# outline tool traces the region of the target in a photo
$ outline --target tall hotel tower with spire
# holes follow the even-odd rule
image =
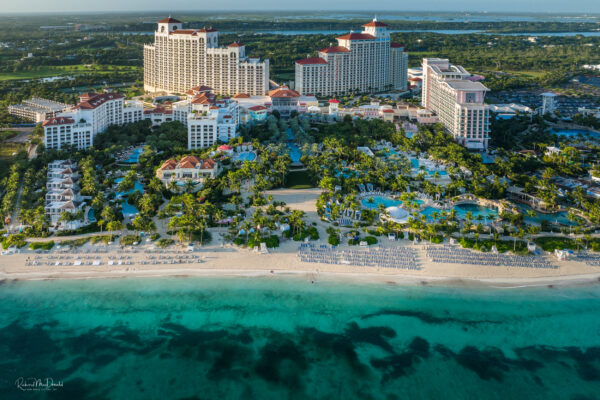
[[[359,33],[351,32],[337,38],[338,45],[325,48],[318,51],[318,57],[313,57],[297,60],[295,68],[295,78],[296,90],[302,94],[316,94],[327,96],[352,92],[362,93],[376,91],[399,90],[406,90],[407,84],[408,55],[402,45],[391,42],[388,26],[375,18],[363,26],[363,32]]]
[[[269,61],[246,56],[244,44],[236,42],[224,47],[219,47],[217,30],[211,28],[193,29],[184,29],[181,22],[170,17],[158,22],[158,28],[155,32],[155,43],[144,45],[144,89],[149,92],[183,93],[195,87],[203,85],[211,87],[217,94],[233,95],[242,93],[252,95],[265,95],[269,88]]]

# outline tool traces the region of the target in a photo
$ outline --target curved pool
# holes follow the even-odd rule
[[[391,207],[398,206],[403,202],[388,197],[378,196],[369,196],[365,197],[361,200],[361,204],[365,207],[371,209],[379,209],[379,206],[382,205],[386,208]]]
[[[469,211],[472,215],[472,221],[477,221],[480,215],[485,223],[498,218],[499,214],[497,208],[486,207],[475,204],[466,203],[453,206],[452,210],[455,210],[457,218],[461,219],[465,219]],[[446,211],[448,214],[449,210],[444,210],[434,207],[427,207],[421,211],[421,214],[426,216],[428,219],[433,220],[433,213],[435,212],[439,213],[437,219],[439,219],[441,213]]]

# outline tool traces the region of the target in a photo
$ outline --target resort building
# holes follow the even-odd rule
[[[158,22],[158,26],[154,36],[154,44],[144,45],[144,89],[149,92],[184,93],[194,86],[205,85],[212,87],[217,94],[233,95],[237,93],[247,93],[253,95],[265,95],[269,87],[269,61],[247,56],[244,44],[236,42],[221,48],[218,43],[218,32],[213,28],[191,29],[183,29],[183,24],[179,21],[169,17]]]
[[[425,58],[423,64],[422,105],[428,110],[437,114],[440,122],[454,137],[456,141],[469,149],[478,150],[487,150],[489,137],[489,123],[490,111],[489,106],[484,103],[485,92],[489,90],[481,83],[473,80],[477,80],[461,66],[451,65],[447,59]]]
[[[125,101],[123,95],[116,93],[86,93],[79,96],[80,100],[77,106],[44,121],[43,125],[45,137],[45,146],[49,149],[59,149],[69,146],[79,149],[85,149],[93,145],[94,137],[111,125],[120,125],[141,120],[143,116],[143,106],[141,102],[135,101]]]
[[[47,192],[45,198],[45,211],[52,225],[58,225],[62,212],[75,213],[82,209],[84,204],[80,193],[80,189],[78,185],[79,175],[77,172],[77,164],[70,160],[58,160],[48,164],[47,181]]]
[[[539,110],[540,115],[551,114],[555,112],[558,107],[557,95],[551,92],[541,93],[542,100],[542,104]]]
[[[351,33],[336,38],[338,45],[318,50],[318,56],[297,60],[295,68],[295,89],[301,94],[312,94],[328,96],[354,92],[362,93],[395,90],[405,91],[407,87],[408,55],[405,50],[404,46],[390,41],[390,35],[386,24],[380,22],[376,19],[364,25],[362,33]]]
[[[244,114],[250,114],[243,119],[247,120],[261,120],[266,118],[266,114],[276,111],[282,116],[286,117],[290,116],[292,112],[296,112],[300,114],[308,112],[310,107],[319,107],[318,99],[312,95],[303,95],[283,84],[282,86],[270,91],[267,96],[251,96],[247,94],[238,94],[232,98],[240,105]]]
[[[205,86],[199,86],[186,91],[187,98],[172,105],[172,110],[166,111],[161,111],[162,117],[166,115],[174,121],[179,121],[188,127],[188,149],[200,149],[212,146],[218,141],[226,142],[237,136],[237,131],[240,119],[238,103],[227,97],[220,98],[212,92],[212,88]],[[152,122],[159,121],[154,114]]]
[[[196,189],[208,178],[216,178],[220,171],[220,164],[216,161],[212,159],[208,159],[202,160],[195,156],[185,156],[178,161],[174,159],[170,159],[165,162],[157,169],[156,176],[166,187],[171,188],[175,185],[181,187],[185,186],[187,182],[195,183]]]
[[[67,104],[37,97],[34,97],[28,100],[24,100],[21,104],[9,105],[8,108],[8,113],[25,120],[29,120],[38,123],[42,122],[47,119],[51,118],[64,111],[72,107]]]

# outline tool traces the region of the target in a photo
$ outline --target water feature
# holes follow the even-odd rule
[[[554,129],[549,132],[551,133],[561,137],[567,137],[569,138],[581,136],[595,138],[600,138],[600,133],[589,130],[579,130],[575,129],[561,130],[554,130]]]
[[[89,222],[94,223],[92,222],[96,222],[95,213],[94,209],[92,208],[90,208],[88,212],[88,213],[87,217]]]
[[[379,206],[382,205],[386,208],[395,206],[399,206],[402,202],[388,197],[378,196],[368,196],[361,199],[361,204],[365,207],[371,209],[379,209]]]
[[[292,161],[292,163],[299,163],[302,156],[302,154],[300,150],[294,141],[294,136],[293,132],[291,128],[288,128],[286,131],[288,138],[287,145],[289,150],[288,153]]]
[[[129,164],[134,164],[139,162],[139,158],[140,156],[143,152],[143,148],[139,147],[137,147],[130,152],[128,158],[122,161],[122,163]]]
[[[568,212],[546,213],[541,213],[533,210],[530,206],[526,205],[520,205],[521,211],[524,216],[524,222],[531,224],[540,224],[544,221],[553,224],[557,224],[567,226],[576,226],[578,222],[569,220],[568,216]],[[528,215],[533,211],[534,215],[532,216]]]
[[[2,397],[6,399],[28,398],[14,386],[19,377],[51,378],[64,384],[47,398],[86,399],[192,399],[202,392],[202,398],[239,399],[416,399],[592,399],[598,396],[600,365],[600,286],[520,288],[483,288],[342,283],[321,280],[311,285],[307,279],[274,277],[266,278],[164,278],[21,281],[4,282],[0,294],[0,357],[3,361]]]
[[[467,203],[452,206],[452,208],[456,214],[456,218],[464,220],[469,212],[472,214],[471,222],[477,222],[479,216],[483,217],[482,222],[490,222],[493,220],[497,219],[499,214],[497,209],[495,208],[486,207],[475,204]],[[433,213],[438,212],[438,219],[441,217],[441,213],[445,211],[448,215],[451,210],[444,210],[434,207],[425,207],[421,212],[421,214],[425,215],[428,219],[433,220]]]
[[[419,160],[415,158],[411,158],[410,161],[413,169],[413,173],[417,174],[423,171],[427,174],[433,176],[437,171],[438,175],[443,176],[448,175],[448,172],[441,167],[437,168],[427,168],[427,164],[424,165],[424,169],[420,169],[420,164]]]
[[[127,202],[127,196],[131,194],[136,191],[138,191],[143,194],[144,190],[143,185],[137,180],[135,180],[133,188],[125,192],[116,192],[116,195],[121,198],[123,198],[121,204],[123,215],[126,217],[131,217],[140,214],[136,207],[132,205]],[[119,184],[122,180],[124,179],[120,178],[115,179],[115,183]]]

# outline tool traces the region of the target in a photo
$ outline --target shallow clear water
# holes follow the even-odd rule
[[[143,149],[141,148],[135,148],[131,153],[128,159],[124,160],[123,163],[130,164],[138,163],[139,161],[140,156],[143,152]]]
[[[403,202],[388,197],[378,196],[368,196],[361,199],[361,204],[365,207],[371,209],[379,209],[379,205],[382,204],[386,208],[400,205]],[[369,200],[373,200],[372,202]]]
[[[570,130],[552,130],[549,132],[558,136],[567,137],[587,136],[590,137],[600,137],[600,135],[596,132],[588,130],[577,130],[574,129]]]
[[[486,207],[475,204],[460,204],[452,207],[456,212],[457,218],[462,219],[466,219],[467,212],[471,212],[472,216],[472,222],[477,222],[480,215],[484,218],[482,222],[490,222],[498,217],[498,210],[494,208]],[[425,207],[421,212],[421,214],[425,215],[428,219],[432,219],[433,212],[437,212],[439,216],[444,210],[438,208],[432,207]]]
[[[567,226],[576,226],[578,222],[569,220],[568,216],[568,212],[561,212],[545,214],[534,211],[534,216],[529,216],[529,212],[533,210],[531,207],[524,204],[520,206],[524,215],[524,221],[528,223],[532,223],[541,224],[543,220],[550,223],[566,225]]]
[[[242,161],[252,161],[254,160],[256,156],[254,152],[242,152],[237,155],[237,160]]]
[[[31,393],[20,393],[13,383],[21,376],[63,380],[63,388],[51,393],[35,394],[36,398],[92,399],[442,399],[596,399],[600,388],[600,286],[564,289],[473,289],[446,287],[401,287],[390,285],[319,283],[313,285],[302,279],[212,278],[150,278],[80,281],[48,281],[5,283],[0,287],[0,399],[32,398]]]

